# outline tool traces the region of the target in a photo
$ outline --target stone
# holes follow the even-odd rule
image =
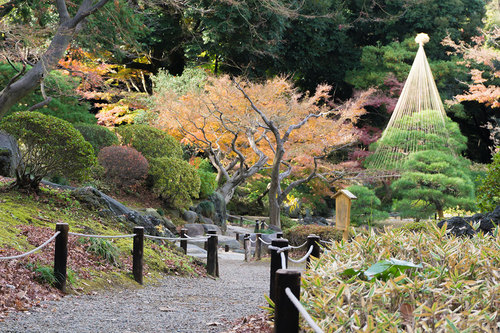
[[[7,177],[14,177],[15,173],[15,169],[20,161],[20,154],[16,139],[11,136],[4,131],[0,131],[0,175]]]
[[[195,237],[204,235],[205,230],[203,225],[201,224],[185,224],[184,227],[185,228],[187,229],[187,235],[191,237]]]
[[[189,210],[184,210],[182,214],[182,217],[186,222],[191,223],[196,223],[198,219],[198,215],[195,211]]]
[[[216,192],[215,192],[208,197],[209,200],[213,202],[215,210],[215,215],[212,219],[214,223],[220,227],[223,232],[225,232],[227,227],[226,223],[227,219],[226,204],[223,196]]]
[[[210,231],[214,231],[219,235],[223,234],[222,233],[221,230],[217,225],[213,224],[203,224],[203,226],[205,233],[208,233]]]
[[[211,219],[200,215],[198,217],[200,223],[203,224],[212,224],[213,226],[214,222]]]
[[[440,229],[444,224],[446,222],[447,224],[447,232],[454,234],[456,236],[467,236],[472,237],[476,233],[469,223],[465,218],[456,216],[458,217],[453,217],[449,219],[438,222],[437,225]]]

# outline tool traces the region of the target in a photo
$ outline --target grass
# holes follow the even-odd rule
[[[13,249],[19,252],[25,252],[35,247],[28,240],[29,236],[22,232],[23,226],[27,226],[55,230],[55,223],[68,223],[70,231],[97,234],[115,235],[132,233],[124,225],[113,219],[100,216],[97,212],[91,211],[72,197],[69,192],[65,191],[43,188],[39,195],[21,193],[16,191],[3,191],[0,187],[0,219],[2,223],[0,230],[0,249]],[[86,271],[94,274],[89,278],[75,275],[75,285],[81,287],[87,285],[98,286],[94,281],[97,276],[102,276],[99,286],[105,286],[104,282],[109,280],[111,285],[123,279],[130,279],[129,270],[131,263],[132,239],[125,238],[112,240],[90,239],[83,241],[89,254],[83,255],[84,259],[92,254],[106,262],[116,265],[120,262],[125,264],[115,270],[87,268]],[[191,257],[186,256],[172,245],[145,240],[144,260],[146,273],[145,283],[152,283],[163,274],[172,274],[196,276],[204,274],[202,265]],[[50,277],[45,268],[40,268],[37,274],[50,283]],[[121,274],[121,278],[116,277]]]

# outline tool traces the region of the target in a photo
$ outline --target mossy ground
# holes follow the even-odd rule
[[[48,229],[44,231],[50,234],[50,229],[55,230],[56,223],[68,223],[71,232],[112,235],[130,234],[133,230],[127,230],[124,226],[112,219],[103,217],[85,207],[72,197],[68,191],[43,188],[39,194],[25,194],[14,190],[6,191],[5,180],[3,180],[4,185],[0,188],[0,255],[6,255],[1,253],[7,251],[25,252],[35,247],[23,232],[24,227]],[[164,274],[170,274],[196,276],[204,275],[203,264],[191,257],[185,255],[172,244],[162,243],[146,239],[144,247],[145,279],[145,284],[153,283]],[[119,286],[137,286],[130,273],[131,263],[132,239],[128,238],[108,240],[112,245],[118,249],[120,265],[110,270],[97,269],[91,266],[82,268],[82,274],[76,274],[73,289],[82,292],[88,292],[97,289]]]

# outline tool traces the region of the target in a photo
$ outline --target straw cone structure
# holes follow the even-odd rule
[[[388,124],[377,144],[376,152],[368,158],[365,165],[370,169],[385,170],[396,170],[400,169],[408,155],[414,152],[431,149],[436,149],[440,150],[447,149],[448,133],[445,126],[446,114],[428,63],[423,46],[430,38],[425,34],[418,34],[415,40],[420,45],[407,79],[394,111]]]

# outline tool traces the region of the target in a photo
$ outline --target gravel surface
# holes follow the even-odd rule
[[[100,292],[96,295],[68,296],[57,302],[48,302],[46,308],[34,308],[24,313],[11,313],[5,322],[0,322],[0,332],[104,332],[108,333],[117,332],[125,333],[140,332],[221,332],[231,327],[230,322],[238,318],[260,312],[260,306],[267,305],[263,295],[269,293],[269,262],[256,262],[246,263],[241,260],[219,258],[220,279],[204,278],[186,278],[173,276],[163,279],[159,285],[146,287],[135,290],[120,290]]]

